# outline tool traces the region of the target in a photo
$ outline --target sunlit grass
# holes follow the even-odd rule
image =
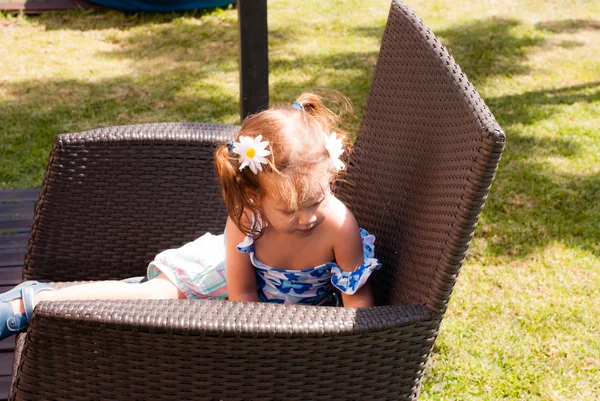
[[[568,6],[558,2],[465,2],[459,3],[417,2],[416,9],[439,35],[485,99],[507,134],[507,147],[484,213],[456,289],[427,373],[421,398],[428,400],[485,400],[508,399],[539,400],[600,400],[600,342],[597,335],[600,324],[600,240],[600,130],[600,11],[598,2],[571,1]]]
[[[600,2],[591,0],[530,0],[445,2],[438,0],[413,0],[408,3],[437,34],[476,87],[507,134],[507,147],[468,256],[464,265],[425,376],[420,400],[600,400],[600,301],[600,39]],[[167,121],[239,122],[236,9],[198,13],[152,14],[126,14],[118,12],[74,12],[27,17],[0,17],[0,188],[39,187],[54,135],[112,125]],[[356,131],[365,106],[389,5],[387,0],[307,1],[269,0],[270,101],[288,104],[305,88],[324,87],[338,90],[352,99],[357,117],[347,125]]]

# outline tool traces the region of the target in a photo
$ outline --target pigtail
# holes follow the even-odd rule
[[[308,118],[312,118],[321,126],[324,133],[329,134],[335,131],[338,138],[342,138],[343,143],[346,147],[346,153],[350,153],[352,143],[350,139],[350,135],[342,128],[342,124],[347,120],[353,117],[352,105],[349,99],[337,91],[326,89],[311,91],[303,92],[296,101],[302,108],[302,112],[307,114]]]
[[[342,140],[344,152],[340,157],[340,161],[347,167],[352,150],[352,142],[349,133],[342,128],[342,124],[353,117],[352,105],[349,99],[337,91],[326,89],[328,90],[321,90],[305,92],[300,95],[296,101],[303,116],[308,120],[312,119],[319,125],[323,133],[329,137],[335,131],[335,137]],[[331,190],[335,190],[335,185],[337,181],[343,181],[343,176],[345,173],[345,169],[337,169],[331,172]]]
[[[257,212],[252,205],[252,201],[246,188],[251,187],[256,187],[257,183],[249,182],[239,170],[239,163],[237,158],[231,156],[231,152],[227,144],[223,144],[215,151],[215,168],[221,183],[223,197],[230,217],[234,223],[244,234],[256,236],[256,228],[251,226],[251,222],[244,218],[248,208],[253,214]]]

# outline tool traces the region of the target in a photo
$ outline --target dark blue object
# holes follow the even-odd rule
[[[160,12],[183,11],[198,9],[203,9],[221,7],[225,7],[236,2],[236,0],[150,0],[90,0],[91,2],[105,7],[136,12],[144,11],[151,12]]]

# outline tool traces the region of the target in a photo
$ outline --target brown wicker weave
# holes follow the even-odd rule
[[[348,182],[338,186],[338,196],[350,206],[361,225],[377,237],[376,255],[385,267],[372,278],[379,307],[359,309],[209,301],[95,301],[39,303],[27,333],[19,337],[10,399],[23,399],[284,400],[416,400],[423,371],[503,149],[504,134],[475,90],[430,30],[406,5],[394,0],[386,28],[363,123],[349,168]],[[148,263],[158,251],[185,243],[208,231],[222,231],[226,215],[212,167],[213,146],[231,137],[237,127],[202,124],[153,124],[110,128],[56,137],[35,217],[24,270],[24,279],[42,279],[59,282],[124,278],[143,274]]]

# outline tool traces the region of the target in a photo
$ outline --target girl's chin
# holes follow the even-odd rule
[[[313,230],[307,231],[303,231],[297,230],[293,233],[298,237],[306,237],[310,236],[313,232]]]

